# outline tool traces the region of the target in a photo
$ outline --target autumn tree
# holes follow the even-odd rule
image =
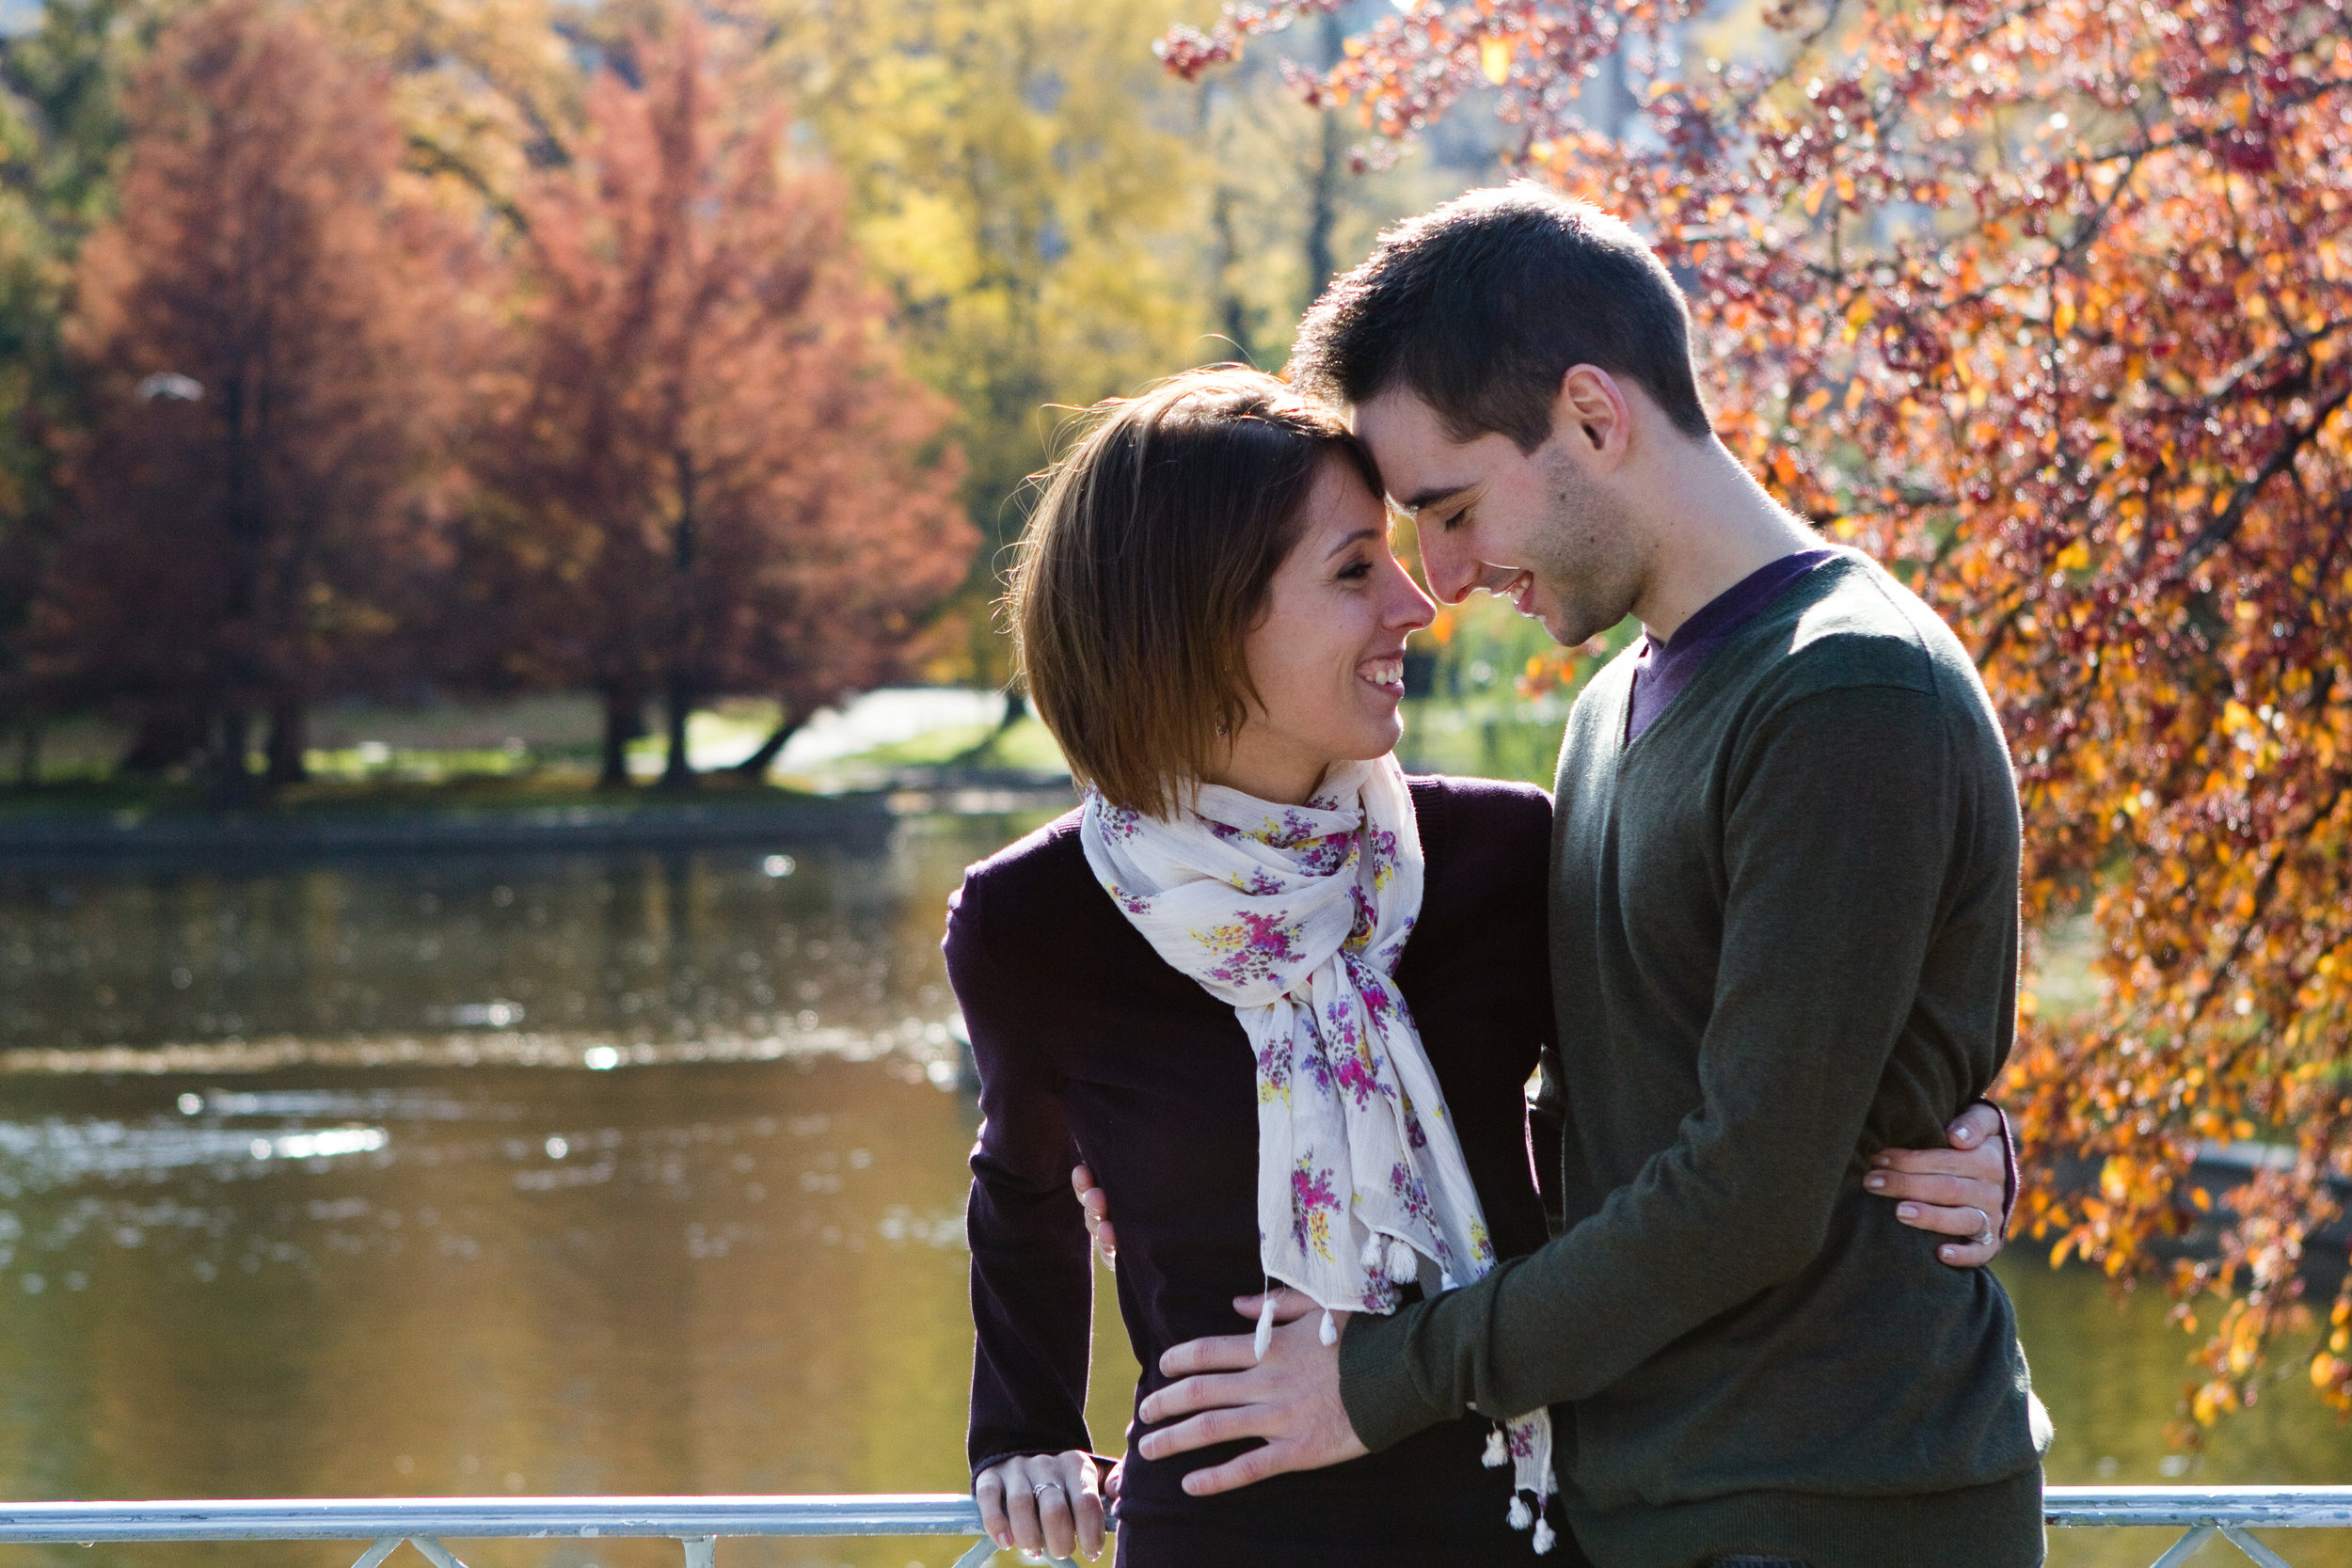
[[[61,337],[72,270],[80,244],[108,208],[113,166],[126,133],[120,101],[127,68],[151,33],[151,13],[136,0],[56,0],[42,7],[33,29],[0,40],[0,716],[22,726],[24,775],[37,778],[40,705],[24,661],[26,623],[44,562],[56,541],[61,515],[56,480],[58,436],[75,426],[79,409],[77,376]]]
[[[435,201],[459,213],[494,221],[512,218],[511,205],[534,166],[564,162],[580,131],[587,77],[580,59],[596,46],[590,28],[601,9],[540,0],[312,0],[321,24],[350,57],[376,66],[389,77],[391,113],[403,140],[405,167],[429,183]]]
[[[1046,462],[1061,406],[1080,407],[1215,354],[1200,261],[1200,164],[1191,95],[1155,70],[1147,50],[1165,15],[1159,0],[881,0],[850,8],[810,0],[739,0],[772,34],[765,54],[772,77],[798,104],[846,187],[854,236],[889,297],[912,371],[953,403],[956,436],[971,465],[961,499],[985,542],[942,633],[943,673],[991,682],[1009,677],[1009,659],[994,622],[1004,549],[1022,526],[1021,485]]]
[[[270,779],[300,776],[304,705],[361,671],[399,624],[403,585],[429,555],[429,508],[421,486],[444,408],[454,323],[441,286],[462,247],[403,198],[382,78],[344,62],[308,16],[258,0],[215,0],[167,26],[131,87],[132,134],[117,210],[81,249],[68,338],[83,377],[93,426],[70,454],[71,531],[53,560],[33,635],[38,673],[61,698],[117,704],[203,745],[217,779],[231,788],[243,781],[253,720],[267,715]]]
[[[663,700],[669,738],[668,783],[691,781],[685,725],[696,705],[729,691],[775,695],[795,717],[890,674],[922,618],[963,576],[974,536],[953,501],[961,460],[942,436],[949,410],[899,369],[882,310],[843,234],[842,203],[830,176],[786,167],[784,115],[755,104],[740,67],[711,64],[706,25],[682,6],[664,8],[593,83],[575,158],[528,182],[516,199],[519,352],[506,411],[480,467],[494,496],[473,532],[466,572],[489,661],[509,679],[597,690],[605,708],[604,784],[627,783],[625,748],[649,698]]]
[[[1493,0],[1449,8],[1424,0],[1358,39],[1337,70],[1297,79],[1308,98],[1353,106],[1379,147],[1439,119],[1470,88],[1496,86],[1518,168],[1634,220],[1687,282],[1719,433],[1793,509],[1899,570],[1950,618],[1976,653],[2012,740],[2027,823],[2026,912],[2034,927],[2086,902],[2101,934],[2100,1001],[2084,1019],[2028,1018],[2007,1084],[2039,1171],[2028,1212],[2039,1231],[2122,1278],[2169,1259],[2191,1322],[2203,1290],[2224,1297],[2191,1410],[2200,1421],[2253,1398],[2265,1341],[2305,1321],[2297,1265],[2352,1164],[2352,39],[2341,0],[1790,1],[1769,11],[1762,48],[1725,59],[1684,0],[1584,5]],[[2273,1139],[2288,1151],[2231,1196],[2217,1259],[2181,1259],[2168,1241],[2197,1216],[2183,1180],[2202,1141]],[[1165,39],[1168,63],[1191,74],[1322,6],[1281,2]],[[2338,1407],[2352,1407],[2352,1296],[2339,1296],[2311,1353],[2310,1380]],[[1613,138],[1579,100],[1610,59],[1624,61],[1642,112]]]

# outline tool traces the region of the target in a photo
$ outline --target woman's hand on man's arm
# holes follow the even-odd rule
[[[1011,1456],[976,1474],[973,1490],[986,1533],[1000,1548],[1044,1552],[1065,1560],[1079,1551],[1091,1560],[1103,1550],[1106,1528],[1099,1469],[1092,1456],[1081,1449],[1056,1454]]]
[[[2009,1158],[2007,1140],[1998,1111],[1979,1101],[1950,1124],[1948,1148],[1933,1149],[1886,1149],[1872,1158],[1875,1168],[1864,1180],[1870,1192],[1898,1201],[1898,1219],[1913,1227],[1956,1239],[1937,1247],[1938,1259],[1956,1268],[1982,1267],[2003,1249],[2006,1229]]]
[[[1086,1164],[1073,1166],[1071,1176],[1072,1185],[1080,1201],[1089,1233],[1105,1266],[1115,1268],[1117,1244],[1115,1233],[1108,1214],[1107,1200]]]

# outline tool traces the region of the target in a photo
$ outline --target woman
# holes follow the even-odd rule
[[[1530,1162],[1522,1089],[1552,1033],[1544,938],[1549,800],[1534,788],[1473,780],[1406,780],[1395,763],[1406,640],[1433,611],[1390,549],[1376,471],[1342,422],[1258,372],[1226,370],[1182,375],[1141,399],[1106,404],[1053,477],[1024,546],[1015,586],[1017,631],[1032,700],[1089,790],[1085,806],[972,869],[950,909],[946,955],[979,1066],[983,1116],[969,1218],[977,1345],[969,1448],[985,1524],[999,1544],[1093,1553],[1102,1543],[1101,1476],[1082,1417],[1092,1313],[1089,1243],[1067,1176],[1083,1160],[1120,1216],[1120,1306],[1150,1393],[1168,1346],[1229,1328],[1234,1301],[1282,1281],[1327,1309],[1391,1310],[1410,1292],[1476,1276],[1548,1237]],[[1553,1548],[1548,1418],[1539,1410],[1501,1424],[1468,1418],[1351,1463],[1205,1498],[1184,1492],[1184,1475],[1232,1456],[1227,1447],[1154,1464],[1131,1450],[1120,1472],[1120,1561],[1130,1564],[1484,1564]]]

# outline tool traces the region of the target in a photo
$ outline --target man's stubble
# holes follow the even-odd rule
[[[1536,610],[1548,632],[1564,646],[1576,646],[1615,626],[1632,610],[1647,575],[1646,550],[1630,509],[1612,489],[1592,480],[1572,456],[1555,445],[1541,456],[1548,513],[1528,546],[1528,565],[1535,578]]]

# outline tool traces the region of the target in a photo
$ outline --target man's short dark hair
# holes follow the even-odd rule
[[[1401,386],[1431,405],[1451,437],[1462,441],[1499,432],[1530,453],[1549,438],[1553,409],[1567,371],[1588,363],[1640,386],[1680,432],[1704,438],[1711,428],[1696,389],[1690,356],[1688,313],[1681,291],[1655,254],[1627,225],[1597,209],[1529,182],[1469,193],[1387,231],[1365,262],[1334,281],[1301,321],[1288,374],[1296,386],[1323,399],[1357,405]]]

